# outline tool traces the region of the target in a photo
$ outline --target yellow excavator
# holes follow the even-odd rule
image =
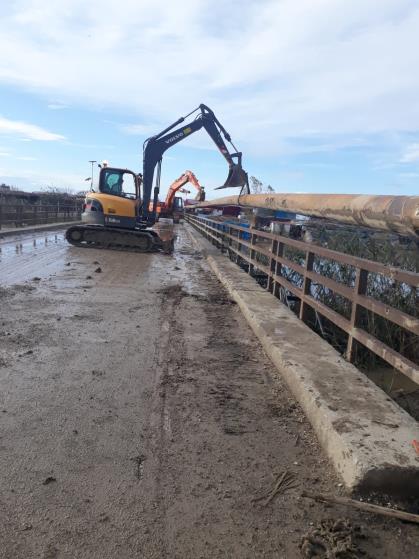
[[[158,219],[157,208],[160,185],[161,165],[164,152],[171,147],[202,128],[206,130],[228,163],[229,171],[226,182],[219,188],[240,187],[249,191],[248,177],[241,164],[242,153],[237,151],[228,133],[220,123],[211,109],[202,104],[189,114],[179,119],[156,135],[149,138],[144,142],[143,153],[143,174],[137,174],[130,170],[103,166],[100,171],[98,192],[89,192],[86,196],[82,217],[82,224],[71,226],[66,232],[66,240],[73,245],[83,247],[110,248],[147,252],[157,250],[169,251],[168,240],[163,240],[153,226]],[[182,123],[195,112],[199,112],[189,124],[173,129]],[[230,153],[222,137],[233,146],[234,152]],[[154,177],[157,168],[155,184]]]

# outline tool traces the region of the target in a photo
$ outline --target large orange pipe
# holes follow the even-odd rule
[[[269,193],[267,194],[256,194],[228,196],[211,200],[194,205],[191,209],[218,206],[237,206],[253,208],[263,208],[286,211],[312,217],[324,218],[342,223],[396,232],[401,234],[419,236],[419,196],[361,195],[339,194],[313,194]]]

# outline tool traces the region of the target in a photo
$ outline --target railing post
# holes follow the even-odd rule
[[[274,288],[274,281],[273,274],[275,273],[275,269],[276,259],[274,259],[274,255],[276,254],[278,247],[278,240],[276,239],[272,239],[271,242],[271,256],[269,260],[269,270],[270,274],[269,274],[266,288],[268,292],[273,292]]]
[[[354,288],[354,295],[352,301],[352,305],[350,323],[350,331],[348,338],[346,354],[346,358],[349,362],[353,362],[355,353],[354,343],[355,341],[352,334],[354,328],[356,328],[359,322],[360,314],[360,307],[357,300],[359,295],[365,295],[367,291],[368,277],[368,271],[357,267],[356,272],[356,276]]]
[[[254,267],[253,261],[255,257],[255,250],[252,248],[250,248],[250,261],[248,269],[248,275],[252,275],[255,265]],[[257,238],[257,234],[255,234],[253,228],[250,228],[250,234],[251,236],[250,243],[253,248]]]
[[[277,243],[276,257],[283,257],[284,253],[284,243],[278,240]],[[274,270],[275,276],[280,276],[281,274],[282,263],[277,259],[275,259],[275,268]],[[274,279],[273,284],[273,294],[277,297],[279,297],[279,289],[281,285],[276,279]]]
[[[238,255],[241,254],[242,247],[242,243],[240,241],[241,230],[238,229],[237,232],[238,234],[237,239],[238,237],[237,246],[237,253],[236,260],[237,264],[239,262],[239,258],[242,258]]]
[[[35,225],[37,224],[37,206],[35,203],[33,206],[33,216],[32,220],[34,226]]]
[[[233,239],[231,238],[233,235],[231,227],[231,225],[230,224],[227,228],[228,234],[229,234],[228,241],[228,245],[227,249],[228,255],[231,261],[233,251],[231,250],[231,246],[233,242]]]
[[[310,251],[306,251],[306,261],[304,277],[303,282],[303,296],[310,294],[311,280],[307,276],[307,272],[311,272],[313,269],[314,260],[315,254]],[[301,299],[299,317],[302,320],[304,320],[307,308],[307,306],[304,300],[305,299]]]
[[[220,226],[221,226],[220,232],[221,242],[221,252],[224,253],[225,253],[227,249],[226,246],[226,233],[225,226],[224,222],[221,222]]]
[[[2,207],[3,207],[1,203],[0,206],[0,231],[2,227]]]

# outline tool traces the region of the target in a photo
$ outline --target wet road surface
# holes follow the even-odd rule
[[[64,260],[70,248],[64,237],[65,233],[63,229],[55,231],[50,231],[31,233],[0,239],[0,285],[9,285],[31,279],[35,277],[45,278],[57,272],[62,268]]]
[[[260,347],[242,316],[211,272],[183,227],[179,227],[175,255],[138,254],[71,247],[64,242],[62,230],[1,242],[0,291],[0,559],[12,559],[237,558],[298,558],[304,537],[323,520],[330,522],[321,528],[337,547],[340,535],[333,532],[334,522],[344,515],[349,557],[357,557],[357,547],[373,558],[417,557],[417,528],[304,500],[299,496],[302,489],[336,493],[342,489],[320,450],[307,421]],[[269,498],[278,476],[287,470],[293,476],[293,488],[274,498]],[[358,537],[360,524],[365,537]]]

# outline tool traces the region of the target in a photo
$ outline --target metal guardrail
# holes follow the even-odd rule
[[[261,271],[267,278],[266,289],[278,297],[281,288],[290,293],[299,303],[299,318],[304,320],[309,309],[318,313],[347,334],[346,357],[349,361],[354,361],[354,342],[358,342],[419,385],[419,369],[418,365],[364,329],[361,318],[361,312],[369,311],[391,322],[417,337],[419,333],[419,319],[377,299],[368,293],[369,276],[380,275],[391,281],[405,285],[407,289],[413,289],[415,298],[419,287],[419,274],[335,251],[312,244],[280,235],[206,218],[186,214],[184,219],[188,222],[222,250],[248,263],[248,272]],[[321,274],[315,264],[319,259],[333,263],[337,266],[352,267],[354,274],[353,285],[349,286]],[[316,286],[321,286],[349,302],[347,317],[337,312],[316,297]],[[288,248],[301,254],[298,262],[286,257]],[[291,281],[287,272],[291,270],[301,278],[300,286]],[[415,343],[419,343],[419,338],[415,338]]]
[[[69,221],[73,221],[80,218],[82,207],[82,202],[77,202],[70,204],[57,203],[53,204],[39,204],[35,205],[16,204],[12,205],[6,204],[0,204],[0,231],[2,227],[21,227],[35,225],[54,223]]]

